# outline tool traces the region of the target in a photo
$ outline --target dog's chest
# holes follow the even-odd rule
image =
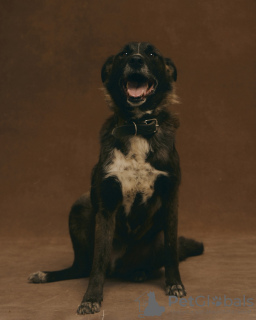
[[[123,197],[123,204],[126,214],[128,215],[134,202],[136,196],[139,192],[142,197],[142,203],[146,203],[147,201],[152,195],[154,191],[154,183],[159,175],[167,175],[167,173],[162,171],[157,170],[145,161],[150,151],[150,147],[146,139],[137,136],[130,139],[130,148],[128,154],[124,155],[120,150],[114,148],[112,162],[106,167],[106,177],[114,176],[117,177],[121,184]]]

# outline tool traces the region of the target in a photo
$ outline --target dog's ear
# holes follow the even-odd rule
[[[101,78],[103,83],[105,83],[107,80],[111,72],[112,68],[113,60],[114,60],[114,56],[110,56],[106,61],[103,66],[101,72]]]
[[[165,62],[167,71],[173,79],[175,82],[177,79],[177,71],[176,67],[172,61],[171,59],[167,58],[165,58]]]

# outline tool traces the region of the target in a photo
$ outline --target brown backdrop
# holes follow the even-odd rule
[[[98,157],[98,132],[104,120],[110,113],[101,92],[100,69],[106,58],[128,41],[149,41],[156,45],[165,55],[173,59],[178,69],[178,91],[182,104],[173,108],[180,114],[181,126],[178,132],[177,142],[181,160],[183,176],[180,198],[180,227],[182,233],[196,230],[205,232],[228,231],[248,232],[254,230],[256,189],[255,174],[255,114],[255,14],[256,4],[254,0],[210,1],[172,0],[150,1],[124,0],[106,1],[64,0],[27,1],[11,0],[1,2],[1,120],[0,134],[1,148],[0,231],[3,236],[31,237],[50,236],[67,236],[67,217],[70,206],[78,196],[89,188],[91,170]]]
[[[255,93],[256,55],[255,45],[256,23],[256,0],[36,0],[1,0],[0,5],[1,40],[0,47],[1,96],[0,107],[0,250],[1,254],[0,273],[0,320],[78,320],[75,311],[88,285],[88,278],[41,285],[28,284],[26,280],[29,273],[39,270],[54,270],[68,267],[72,262],[72,249],[68,235],[68,213],[71,205],[81,193],[89,189],[91,169],[97,160],[99,148],[98,133],[103,122],[110,113],[101,92],[100,69],[106,58],[117,51],[128,41],[150,41],[175,62],[178,69],[178,93],[183,103],[172,108],[180,114],[181,126],[177,135],[177,146],[180,153],[183,179],[180,195],[180,233],[204,241],[206,254],[181,263],[180,270],[188,295],[193,297],[202,296],[238,298],[255,298],[256,279],[255,275],[255,229],[256,181],[255,177],[256,99]],[[102,312],[86,319],[125,320],[138,319],[139,309],[137,297],[154,290],[158,304],[165,307],[165,312],[159,319],[240,320],[256,317],[256,307],[216,307],[212,305],[203,309],[189,306],[182,309],[179,305],[168,307],[168,300],[163,291],[164,276],[139,284],[106,279]]]

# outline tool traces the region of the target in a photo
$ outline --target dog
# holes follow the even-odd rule
[[[77,311],[78,315],[99,312],[103,298],[103,284],[106,276],[122,277],[134,281],[144,281],[161,268],[165,267],[165,291],[167,295],[173,295],[180,298],[187,295],[179,273],[179,262],[189,257],[202,254],[204,249],[203,244],[192,239],[177,236],[178,206],[178,192],[181,176],[178,154],[175,147],[175,133],[179,125],[178,117],[168,110],[168,106],[176,102],[175,85],[177,78],[177,70],[171,59],[163,57],[159,51],[151,44],[146,42],[130,42],[119,53],[108,58],[102,67],[101,76],[107,101],[114,114],[103,125],[100,135],[101,148],[98,162],[92,171],[91,188],[90,193],[84,195],[72,206],[69,218],[69,229],[74,251],[74,262],[70,268],[58,271],[44,272],[40,271],[30,275],[29,281],[33,283],[43,283],[90,276],[87,290]]]

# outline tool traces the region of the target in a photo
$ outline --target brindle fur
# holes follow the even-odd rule
[[[30,283],[49,282],[90,276],[88,288],[77,311],[80,314],[99,312],[103,296],[103,284],[106,275],[122,277],[136,281],[143,281],[161,267],[165,266],[165,290],[167,295],[184,296],[186,292],[181,280],[179,270],[179,261],[203,252],[203,244],[183,237],[177,237],[178,203],[178,189],[181,177],[178,154],[175,147],[175,132],[179,125],[178,117],[167,110],[169,104],[177,101],[174,85],[177,77],[176,67],[170,59],[164,58],[156,48],[150,44],[133,42],[126,45],[120,53],[107,59],[102,69],[102,79],[106,94],[106,99],[114,113],[103,125],[100,136],[101,148],[98,162],[93,170],[90,193],[84,195],[76,201],[71,210],[69,220],[70,233],[74,250],[74,261],[71,267],[63,270],[51,272],[37,272],[29,276]],[[140,73],[155,79],[157,84],[154,93],[147,97],[145,102],[137,106],[129,102],[120,83],[126,73]],[[114,127],[133,122],[138,123],[151,118],[157,119],[159,124],[157,132],[148,136],[124,136],[116,138],[112,133]]]

